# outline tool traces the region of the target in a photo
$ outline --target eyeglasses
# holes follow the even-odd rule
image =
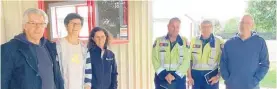
[[[76,26],[80,27],[81,25],[81,23],[77,23],[72,22],[68,23],[74,25],[72,26]]]
[[[38,27],[45,27],[46,25],[46,23],[38,23],[30,22],[26,22],[29,24],[33,27],[37,26]]]

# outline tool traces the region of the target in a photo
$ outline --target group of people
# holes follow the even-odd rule
[[[156,89],[184,89],[188,88],[197,89],[219,89],[219,81],[221,76],[225,81],[226,89],[259,89],[259,83],[264,77],[268,71],[269,67],[269,63],[268,52],[265,40],[261,37],[253,30],[254,24],[254,19],[249,15],[244,15],[241,19],[238,30],[239,31],[235,36],[224,42],[222,38],[213,34],[213,23],[208,20],[203,20],[200,25],[201,35],[192,38],[189,43],[186,38],[179,35],[181,20],[178,18],[171,18],[167,26],[168,30],[167,35],[157,38],[153,46],[152,55],[152,61],[155,71],[155,85]]]
[[[48,17],[46,13],[40,9],[30,8],[25,11],[23,17],[23,32],[15,37],[11,40],[5,44],[1,45],[1,89],[117,89],[117,68],[114,53],[106,48],[109,44],[110,39],[110,35],[105,29],[98,27],[93,28],[89,36],[88,42],[83,41],[79,39],[79,33],[83,25],[84,21],[83,17],[76,13],[71,13],[66,16],[64,20],[64,25],[68,34],[66,37],[58,39],[54,42],[52,42],[43,37],[44,31],[48,23]]]
[[[98,27],[92,29],[88,38],[88,43],[79,39],[79,33],[83,25],[84,21],[83,17],[76,13],[71,13],[66,16],[64,20],[64,25],[69,35],[56,41],[52,42],[43,37],[44,30],[48,23],[48,16],[44,11],[37,9],[31,8],[26,10],[23,16],[23,32],[1,46],[1,89],[117,89],[117,66],[114,53],[107,48],[111,38],[109,34],[105,29]],[[244,15],[240,22],[239,31],[235,36],[224,42],[222,38],[213,34],[213,25],[211,21],[207,20],[202,21],[200,25],[201,35],[193,38],[188,43],[188,39],[179,35],[181,20],[178,18],[171,18],[168,24],[168,32],[165,36],[157,38],[153,46],[152,53],[152,61],[155,72],[155,78],[154,80],[156,89],[186,89],[186,86],[196,89],[219,89],[219,83],[220,77],[224,78],[227,89],[259,89],[259,83],[267,73],[269,68],[269,63],[268,52],[265,40],[252,30],[254,25],[254,19],[249,15]]]

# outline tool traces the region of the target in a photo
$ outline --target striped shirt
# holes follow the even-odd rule
[[[86,58],[85,72],[85,80],[84,78],[85,85],[87,85],[91,86],[92,72],[91,65],[92,67],[91,63],[90,54],[89,51]],[[104,50],[103,52],[102,50],[101,55],[102,60],[103,58]]]

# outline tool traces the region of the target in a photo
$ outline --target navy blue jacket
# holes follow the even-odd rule
[[[23,42],[16,39],[12,39],[12,40],[2,45],[1,46],[1,89],[40,89],[42,88],[42,84],[40,75],[38,73],[38,67],[36,53],[31,51],[29,45]],[[55,43],[51,43],[51,42],[45,39],[46,41],[45,45],[46,45],[47,50],[48,50],[53,63],[53,68],[54,78],[55,84],[57,89],[64,89],[64,86],[62,77],[60,71],[60,67],[58,62],[56,58],[57,54],[56,50]]]
[[[107,49],[105,49],[102,59],[101,56],[101,51],[102,51],[98,46],[94,46],[88,50],[91,57],[87,58],[87,64],[91,64],[91,69],[86,69],[85,72],[86,75],[92,75],[92,77],[90,78],[86,77],[85,79],[85,83],[91,83],[91,88],[94,89],[117,89],[117,76],[118,74],[117,69],[117,65],[115,59],[114,53],[111,51]]]

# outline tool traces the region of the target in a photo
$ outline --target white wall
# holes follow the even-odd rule
[[[0,38],[1,42],[0,40],[1,44],[5,42],[6,41],[5,37],[6,38],[5,32],[4,28],[5,30],[4,21],[3,10],[3,6],[1,1],[0,4],[1,10],[0,8],[1,12],[0,10],[1,14],[0,18],[1,20],[1,26],[0,24],[1,28],[1,33],[0,31],[1,35],[1,40]]]
[[[129,34],[130,38],[129,43],[125,44],[120,44],[112,45],[111,48],[115,55],[118,62],[119,80],[119,89],[153,89],[154,77],[154,71],[152,65],[151,59],[152,40],[152,31],[150,21],[149,21],[151,18],[149,14],[151,13],[148,8],[149,8],[150,1],[129,1],[128,6],[129,6],[128,10],[129,18],[128,16],[129,22]]]
[[[29,8],[37,8],[37,1],[33,0],[35,1],[11,1],[5,0],[7,1],[1,1],[2,5],[2,9],[1,7],[2,12],[1,13],[3,18],[1,18],[1,44],[8,41],[14,37],[17,34],[21,33],[23,31],[22,26],[22,19],[24,11]]]

